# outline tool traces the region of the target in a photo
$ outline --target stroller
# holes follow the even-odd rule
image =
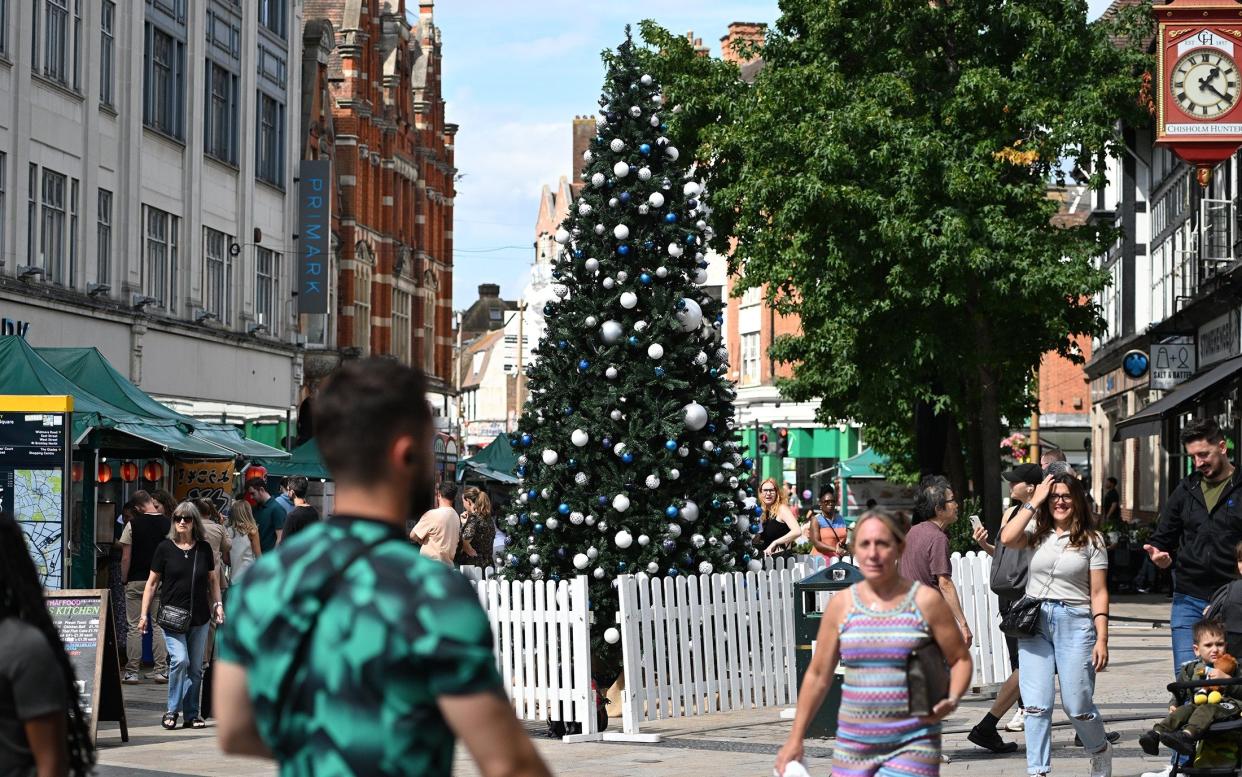
[[[1242,717],[1214,723],[1201,741],[1196,755],[1191,764],[1183,765],[1174,763],[1168,777],[1242,777]],[[1209,687],[1242,686],[1242,678],[1231,678],[1169,683],[1167,687],[1170,693],[1189,692],[1192,696],[1195,689]]]

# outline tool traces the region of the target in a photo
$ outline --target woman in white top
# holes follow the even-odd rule
[[[231,542],[228,562],[230,583],[236,583],[245,571],[262,553],[260,543],[258,528],[250,505],[243,500],[236,500],[231,503],[227,521]]]
[[[1093,530],[1084,492],[1078,479],[1069,473],[1045,477],[1029,501],[1002,527],[1001,540],[1007,548],[1033,548],[1025,595],[1041,600],[1037,635],[1019,639],[1020,685],[1025,711],[1025,737],[1029,775],[1047,775],[1051,770],[1051,713],[1054,700],[1054,676],[1059,673],[1062,705],[1091,759],[1090,777],[1111,777],[1112,750],[1106,738],[1103,721],[1093,699],[1096,672],[1103,670],[1108,664],[1108,625],[1107,556],[1101,536]]]

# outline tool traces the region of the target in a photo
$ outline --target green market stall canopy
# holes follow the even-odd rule
[[[462,479],[468,469],[484,478],[508,484],[518,484],[518,478],[514,475],[517,465],[517,456],[513,451],[508,436],[502,433],[476,455],[461,462],[457,470],[458,480]]]

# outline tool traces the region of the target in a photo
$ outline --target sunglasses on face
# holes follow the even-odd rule
[[[182,523],[189,524],[193,523],[193,519],[189,517],[177,517],[174,519],[175,523],[182,524]]]

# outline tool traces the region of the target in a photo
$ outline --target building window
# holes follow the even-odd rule
[[[355,271],[354,318],[354,346],[359,348],[364,355],[370,353],[371,337],[371,280],[372,272],[370,267],[358,264]]]
[[[275,335],[277,330],[279,264],[280,254],[259,246],[256,255],[255,308],[257,323],[266,325],[269,333]]]
[[[741,370],[740,381],[741,385],[754,385],[760,382],[760,336],[758,331],[741,335],[740,343],[741,347]]]
[[[39,169],[37,164],[31,163],[28,169],[28,198],[27,221],[27,265],[32,267],[39,266],[38,229],[39,220],[38,215]]]
[[[7,169],[7,156],[4,152],[0,152],[0,261],[6,261],[7,254],[6,225],[6,191]],[[2,12],[4,0],[0,0],[0,12]],[[3,27],[0,27],[0,35],[3,35]]]
[[[424,303],[424,339],[423,370],[429,375],[435,375],[435,355],[436,349],[434,320],[436,312],[436,302],[434,294],[429,294]]]
[[[69,31],[68,10],[68,0],[43,0],[43,35],[40,41],[38,32],[37,11],[40,3],[36,2],[36,23],[33,35],[36,43],[34,56],[37,64],[41,42],[42,60],[41,74],[53,80],[67,85],[69,68],[68,55],[68,35]]]
[[[102,284],[110,284],[111,280],[112,192],[101,188],[98,192],[97,239],[97,259],[96,282]]]
[[[41,265],[45,272],[45,280],[64,284],[65,223],[66,176],[44,168],[42,178],[42,203],[40,248],[43,261]]]
[[[175,310],[176,271],[179,219],[171,214],[150,206],[144,206],[145,213],[144,294],[156,299],[163,308],[170,311]]]
[[[72,287],[76,286],[79,255],[79,241],[78,237],[79,215],[79,180],[73,177],[70,181],[68,251],[68,272],[64,281],[65,285]]]
[[[205,246],[204,309],[215,316],[218,321],[227,325],[231,321],[229,306],[229,291],[232,285],[232,262],[229,252],[230,238],[223,233],[210,228],[205,228]]]
[[[207,154],[231,164],[237,164],[237,99],[238,81],[237,76],[220,65],[208,60],[207,65],[207,91],[205,117],[205,150]]]
[[[8,8],[9,0],[0,0],[0,56],[8,55]]]
[[[258,0],[258,16],[259,24],[280,38],[285,38],[285,0]]]
[[[144,61],[145,73],[144,106],[144,122],[148,127],[178,139],[183,138],[182,125],[184,95],[183,78],[184,64],[184,44],[166,32],[147,23]]]
[[[256,144],[256,175],[259,179],[278,186],[283,186],[283,150],[284,106],[275,98],[260,92],[257,99],[258,107],[258,134]]]
[[[113,86],[115,35],[114,31],[116,8],[114,0],[103,0],[101,8],[101,42],[100,65],[100,104],[107,106],[112,106],[114,101]]]
[[[411,345],[412,331],[411,327],[412,295],[408,292],[394,289],[393,296],[392,337],[392,353],[402,364],[408,364],[411,356]]]

